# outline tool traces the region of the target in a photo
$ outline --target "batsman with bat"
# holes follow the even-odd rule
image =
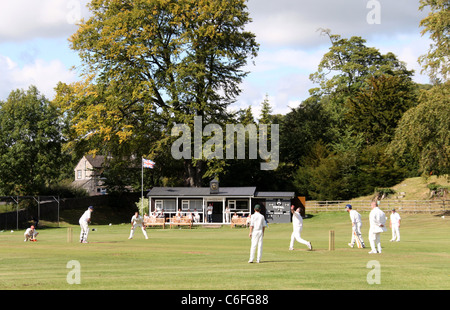
[[[79,220],[80,228],[81,226],[80,239],[80,243],[88,243],[87,238],[88,238],[89,230],[89,224],[91,221],[91,213],[92,213],[94,209],[93,206],[90,206],[83,214]]]
[[[353,248],[356,242],[358,248],[365,248],[365,245],[362,237],[361,230],[362,225],[361,216],[357,211],[352,209],[352,207],[349,203],[347,206],[346,204],[346,211],[349,212],[350,217],[352,225],[352,237],[351,241],[348,245]]]

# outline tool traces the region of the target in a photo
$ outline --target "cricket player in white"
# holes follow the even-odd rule
[[[372,202],[371,207],[372,209],[369,215],[370,226],[369,233],[369,238],[371,249],[370,254],[381,253],[381,249],[380,234],[383,232],[387,231],[386,226],[385,228],[386,218],[385,213],[379,209],[376,202]]]
[[[79,220],[80,228],[81,226],[80,239],[80,243],[88,243],[87,240],[89,232],[89,227],[88,227],[91,220],[91,213],[93,212],[93,208],[91,205],[83,214]]]
[[[36,238],[39,233],[37,232],[36,231],[34,226],[32,226],[26,230],[24,234],[25,240],[24,238],[24,242],[27,242],[28,240],[32,241],[36,241]]]
[[[294,250],[294,242],[296,241],[307,246],[311,251],[312,249],[312,243],[301,238],[301,233],[303,225],[303,220],[301,215],[299,211],[300,208],[296,208],[293,204],[291,207],[292,219],[293,227],[293,231],[291,235],[291,238],[289,250]]]
[[[140,227],[144,235],[145,239],[148,239],[147,233],[144,226],[143,225],[143,218],[138,214],[140,213],[136,211],[134,216],[131,219],[131,228],[130,235],[128,239],[132,239],[134,235],[134,230],[135,232],[136,227]]]
[[[394,241],[399,242],[400,240],[400,231],[399,231],[401,219],[400,215],[397,213],[395,209],[393,209],[391,214],[390,217],[390,227],[392,230],[392,239],[390,240],[391,242]]]
[[[361,216],[357,211],[352,209],[352,207],[349,203],[346,207],[347,212],[349,212],[350,217],[352,225],[352,237],[351,241],[348,245],[353,248],[356,241],[356,238],[355,233],[359,238],[361,242],[362,247],[365,248],[365,247],[361,232],[362,223]]]
[[[260,212],[261,208],[259,205],[256,205],[254,209],[255,209],[255,213],[251,216],[250,227],[250,231],[249,236],[251,240],[250,259],[249,259],[248,263],[253,263],[254,259],[255,251],[257,248],[257,264],[261,261],[263,246],[263,240],[265,228],[267,227],[266,221],[264,217]]]

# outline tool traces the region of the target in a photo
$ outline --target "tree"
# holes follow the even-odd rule
[[[281,161],[292,163],[296,166],[302,164],[304,158],[308,156],[318,141],[326,143],[332,142],[332,138],[329,129],[330,116],[325,110],[323,105],[319,101],[319,97],[313,96],[303,102],[299,107],[294,109],[286,115],[281,123],[280,128],[281,135],[280,138],[280,155]]]
[[[0,102],[0,192],[4,195],[31,195],[38,194],[48,186],[55,183],[66,175],[65,164],[70,161],[70,156],[62,152],[62,145],[64,141],[61,133],[62,129],[61,119],[57,107],[49,102],[44,96],[40,94],[36,87],[32,86],[26,91],[22,90],[12,91],[5,102]]]
[[[398,77],[403,81],[408,81],[414,72],[407,70],[405,64],[397,59],[393,53],[381,54],[378,49],[365,46],[366,41],[360,37],[353,36],[349,40],[338,35],[331,34],[329,30],[326,29],[321,32],[328,36],[331,42],[331,46],[329,50],[323,57],[318,67],[318,71],[310,75],[310,79],[320,87],[311,89],[310,93],[314,96],[318,97],[326,112],[329,116],[329,130],[334,140],[333,144],[338,148],[342,148],[340,145],[342,138],[350,137],[356,133],[351,128],[347,118],[345,117],[348,112],[347,102],[363,89],[370,87],[368,83],[371,78],[382,76],[394,76]]]
[[[367,80],[367,87],[363,88],[352,97],[347,100],[347,108],[346,119],[347,123],[351,125],[351,129],[362,136],[368,145],[372,145],[378,143],[389,143],[393,137],[395,129],[403,114],[410,108],[416,105],[416,94],[413,83],[409,77],[397,76],[383,76],[372,77]]]
[[[450,4],[448,0],[420,0],[420,10],[427,8],[431,10],[428,16],[420,22],[420,26],[424,28],[421,33],[423,35],[429,33],[431,39],[435,42],[431,45],[427,54],[420,57],[419,62],[423,67],[422,72],[428,72],[430,77],[435,83],[441,79],[445,82],[449,80],[450,76],[450,60],[449,56],[450,46]]]
[[[431,90],[423,92],[419,101],[419,105],[410,109],[404,114],[397,127],[394,138],[389,146],[388,153],[402,160],[407,160],[411,157],[420,165],[420,172],[427,175],[431,174],[440,175],[450,174],[450,110],[450,82],[433,87]]]
[[[272,108],[269,100],[269,96],[266,94],[264,101],[261,104],[261,113],[259,121],[259,124],[271,124],[271,118]]]
[[[328,36],[332,45],[327,53],[323,57],[318,67],[318,71],[310,75],[310,79],[315,83],[319,84],[320,88],[310,90],[311,94],[321,95],[332,94],[340,96],[342,95],[349,96],[365,85],[365,81],[372,76],[383,75],[399,75],[412,76],[413,72],[407,70],[405,64],[397,59],[395,55],[391,53],[383,55],[375,48],[365,46],[366,41],[360,37],[353,36],[349,39],[342,38],[338,35],[332,35],[329,29],[324,29],[321,33]]]
[[[78,51],[83,63],[84,81],[71,86],[73,94],[69,99],[62,94],[59,101],[73,114],[73,128],[78,140],[103,141],[104,148],[108,149],[132,140],[137,140],[146,134],[147,126],[151,128],[146,150],[131,148],[126,151],[140,155],[150,155],[154,156],[167,151],[167,146],[174,141],[170,134],[175,123],[193,125],[194,116],[202,116],[204,124],[212,123],[223,124],[230,118],[227,108],[235,99],[240,92],[239,84],[248,73],[242,70],[250,57],[256,57],[258,48],[254,35],[243,28],[251,21],[244,0],[180,0],[132,0],[119,1],[95,0],[88,4],[93,17],[81,24],[78,30],[70,39],[72,49]],[[212,174],[206,170],[214,165],[204,160],[184,159],[186,184],[193,186],[201,186],[203,176]]]

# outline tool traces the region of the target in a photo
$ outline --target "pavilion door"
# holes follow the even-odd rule
[[[211,205],[213,206],[212,222],[215,223],[222,223],[223,221],[223,209],[224,209],[222,201],[206,201],[206,206],[205,211],[206,211],[208,206]]]

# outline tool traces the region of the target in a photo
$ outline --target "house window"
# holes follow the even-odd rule
[[[155,209],[160,211],[161,210],[163,209],[163,200],[156,200],[155,203]]]
[[[77,170],[77,179],[82,179],[82,170]]]
[[[228,203],[228,207],[231,209],[229,210],[242,211],[248,211],[249,206],[249,202],[248,200],[238,199],[236,200],[229,200]]]
[[[190,201],[188,200],[182,200],[182,210],[184,211],[189,210],[190,205]]]
[[[164,205],[163,205],[165,213],[166,212],[176,212],[176,200],[166,199],[168,200],[164,200]]]

